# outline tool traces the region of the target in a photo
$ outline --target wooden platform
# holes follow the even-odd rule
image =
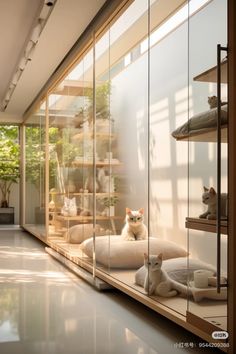
[[[186,228],[203,231],[215,233],[217,232],[216,220],[211,220],[199,218],[195,218],[187,217],[186,220],[185,224]],[[228,225],[227,220],[221,220],[221,233],[224,234],[228,234]]]

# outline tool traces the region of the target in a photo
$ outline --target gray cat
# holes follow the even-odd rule
[[[204,186],[204,192],[202,195],[202,202],[208,206],[207,211],[200,215],[199,214],[199,218],[206,218],[210,220],[214,220],[216,219],[217,211],[217,194],[214,188],[212,187],[209,189]],[[222,192],[221,197],[221,218],[226,220],[227,216],[227,194]]]
[[[144,254],[144,265],[146,269],[146,274],[144,284],[144,288],[146,292],[150,295],[157,295],[165,297],[171,297],[175,296],[179,293],[186,295],[191,295],[191,291],[184,285],[175,281],[169,277],[165,270],[162,269],[163,254],[156,255],[152,255],[148,256],[145,252]],[[138,283],[136,276],[138,276],[138,273],[135,274],[136,283]]]
[[[142,208],[136,211],[128,208],[126,208],[126,222],[124,228],[122,229],[121,236],[122,236],[124,240],[129,241],[141,240],[146,239],[148,235],[148,231],[146,225],[143,223],[144,219],[144,209]]]

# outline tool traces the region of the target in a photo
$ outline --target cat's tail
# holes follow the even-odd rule
[[[187,286],[174,280],[171,280],[172,286],[172,288],[176,290],[180,293],[186,296],[190,295],[191,296],[192,296],[192,292],[190,288]]]

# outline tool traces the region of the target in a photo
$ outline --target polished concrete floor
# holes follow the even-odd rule
[[[5,354],[68,354],[72,353],[83,354],[142,354],[217,353],[217,349],[199,349],[198,344],[201,340],[118,291],[99,292],[81,279],[75,276],[44,251],[44,245],[25,232],[18,231],[0,230],[0,353]],[[195,348],[190,348],[193,342]]]

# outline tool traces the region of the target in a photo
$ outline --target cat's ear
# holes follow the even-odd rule
[[[214,196],[216,193],[216,192],[214,188],[212,186],[209,191],[209,193],[213,194]]]
[[[158,259],[159,257],[162,261],[163,259],[163,254],[161,252],[158,256]]]
[[[126,214],[131,214],[132,212],[132,210],[131,209],[126,207]]]
[[[148,258],[148,256],[145,252],[144,254],[144,259],[147,260]]]
[[[145,209],[141,208],[138,210],[139,213],[143,215],[144,214],[144,210]]]
[[[209,189],[204,186],[203,189],[204,187],[204,192],[207,192],[208,190]]]

